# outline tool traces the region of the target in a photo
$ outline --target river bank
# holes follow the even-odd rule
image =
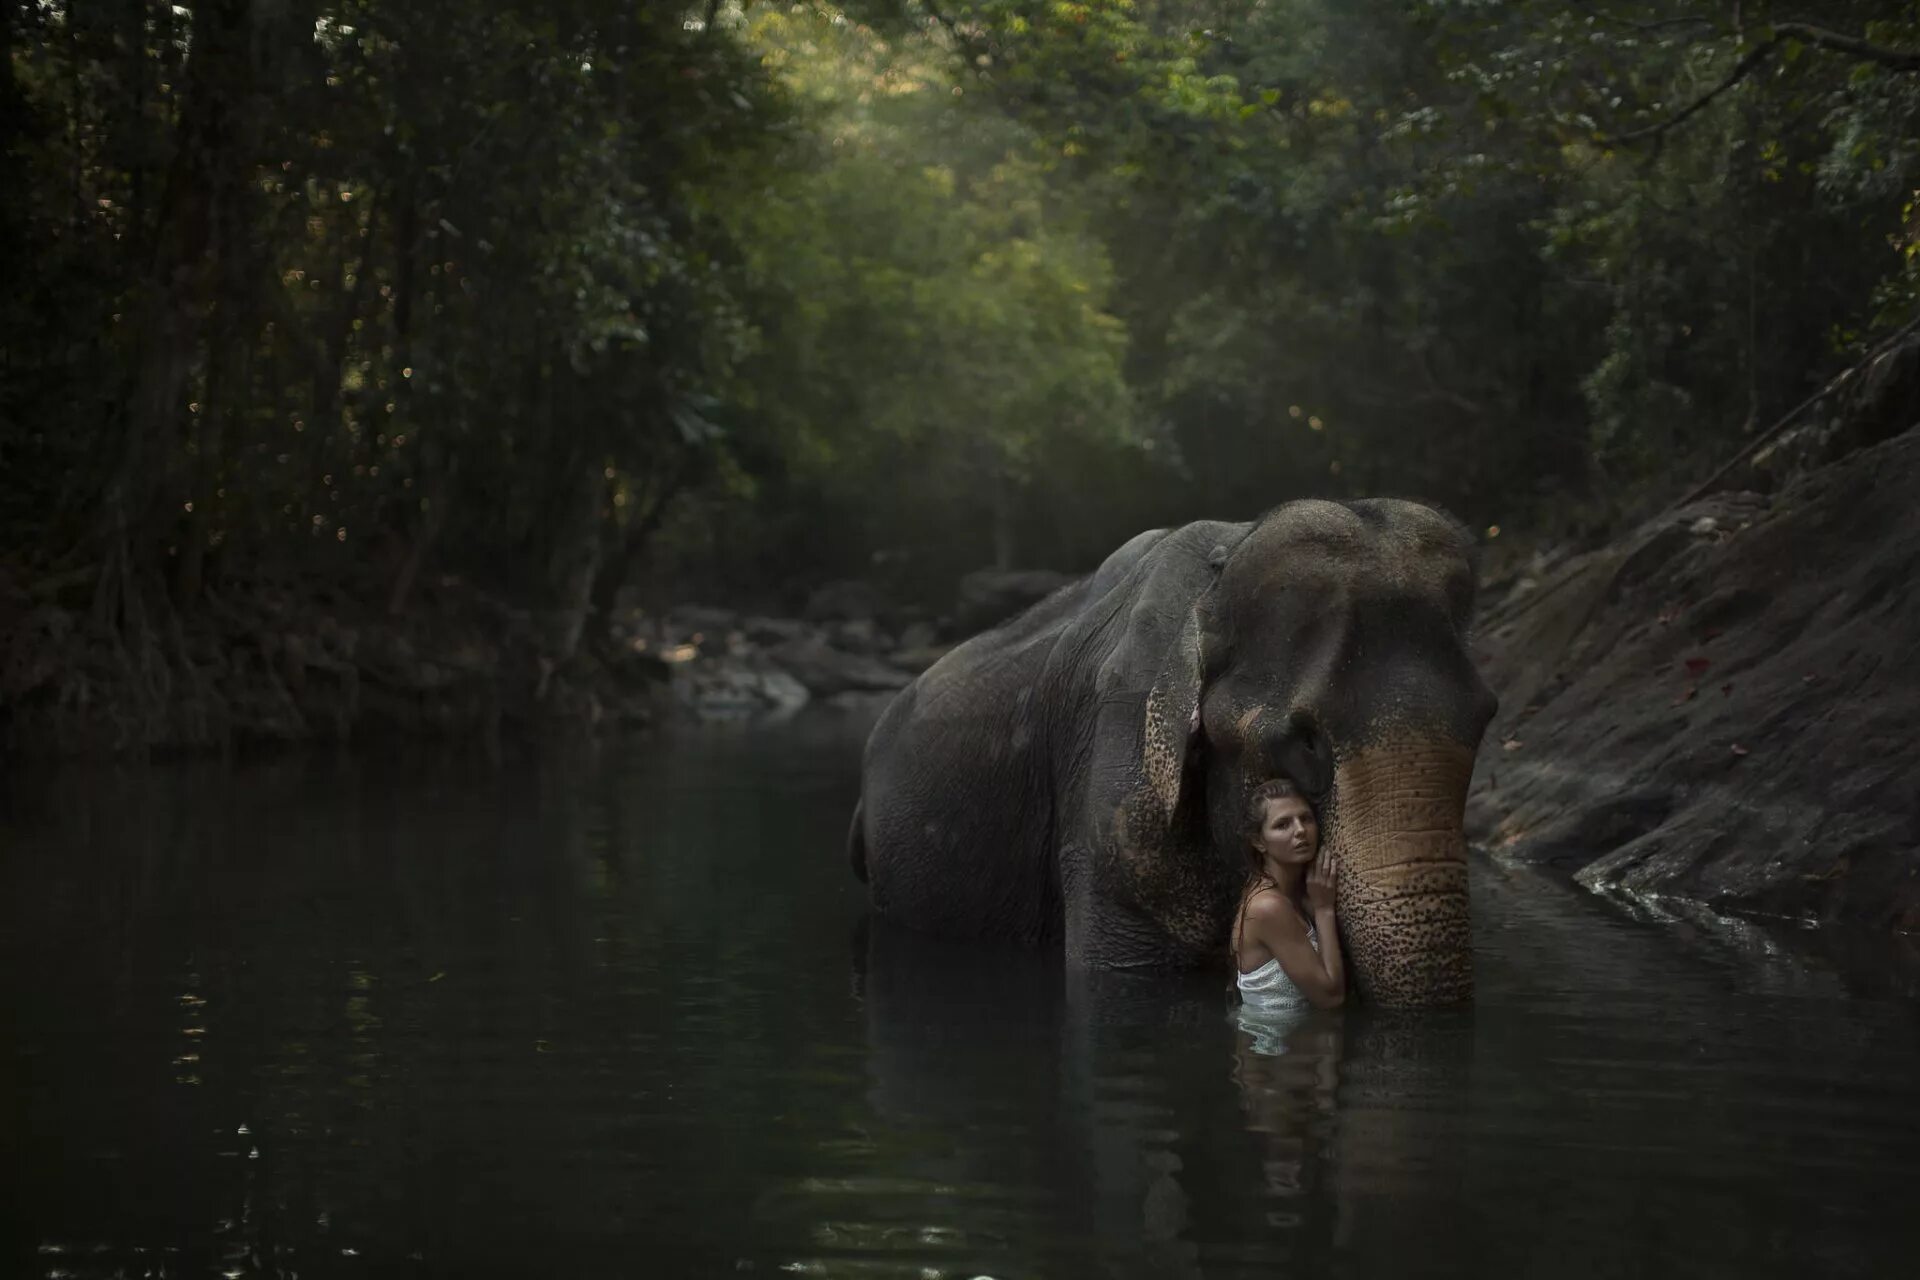
[[[1920,626],[1920,526],[1912,502],[1920,474],[1920,345],[1910,341],[1871,366],[1823,413],[1758,449],[1717,491],[1681,504],[1600,545],[1540,549],[1493,564],[1483,585],[1475,655],[1502,704],[1484,745],[1468,810],[1469,834],[1501,860],[1548,867],[1596,890],[1796,921],[1920,932],[1920,780],[1911,727],[1920,720],[1920,680],[1908,652]],[[677,719],[779,721],[810,707],[868,717],[957,641],[1012,614],[1067,580],[1061,573],[977,573],[964,579],[941,615],[891,605],[869,584],[841,582],[816,590],[793,618],[687,603],[656,611],[629,604],[597,619],[570,654],[555,653],[547,618],[451,576],[423,583],[408,614],[392,618],[363,595],[327,582],[231,578],[132,642],[88,626],[83,604],[0,577],[0,752],[15,759],[147,755],[319,742],[365,744],[385,736],[466,742],[647,730]]]
[[[1701,903],[1719,911],[1920,932],[1920,774],[1912,728],[1920,721],[1920,677],[1910,657],[1920,624],[1920,526],[1912,500],[1920,482],[1920,349],[1909,343],[1867,369],[1830,412],[1766,449],[1722,491],[1680,505],[1599,547],[1542,561],[1485,594],[1476,633],[1477,662],[1503,702],[1482,750],[1468,812],[1469,834],[1503,858],[1553,868],[1596,890]]]
[[[19,759],[161,755],[307,743],[363,743],[393,737],[498,743],[503,736],[537,737],[645,730],[675,719],[783,719],[809,706],[868,714],[965,635],[1012,614],[1067,580],[1061,573],[980,571],[961,579],[951,609],[939,615],[892,605],[867,583],[833,582],[811,593],[800,616],[780,617],[693,603],[657,610],[626,602],[587,627],[570,654],[555,652],[549,618],[454,576],[422,582],[407,613],[390,617],[373,593],[314,579],[233,577],[206,591],[192,609],[168,613],[134,638],[90,626],[84,602],[0,577],[0,754]]]

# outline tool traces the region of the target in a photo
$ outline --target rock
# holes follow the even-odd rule
[[[910,683],[911,677],[894,666],[864,655],[851,654],[835,649],[816,639],[790,643],[770,652],[769,657],[774,664],[794,677],[815,696],[824,697],[847,691],[894,691]]]
[[[910,623],[904,627],[900,634],[897,644],[899,650],[905,652],[926,649],[935,645],[939,638],[937,629],[932,622],[922,620]]]
[[[616,686],[626,690],[642,689],[670,683],[678,664],[669,662],[648,648],[637,648],[629,644],[611,648],[602,659],[603,669]]]
[[[739,617],[735,612],[721,608],[691,604],[675,606],[666,616],[667,628],[674,633],[684,637],[700,634],[709,639],[723,637],[739,625]]]
[[[1485,741],[1468,807],[1469,834],[1501,857],[1553,866],[1596,888],[1687,899],[1727,908],[1806,919],[1844,920],[1878,930],[1920,928],[1920,775],[1910,745],[1920,714],[1920,672],[1911,661],[1912,637],[1920,634],[1920,535],[1910,496],[1920,488],[1920,431],[1910,431],[1791,481],[1771,503],[1752,494],[1720,494],[1666,515],[1545,575],[1534,591],[1491,605],[1476,625],[1476,659],[1502,703]]]
[[[851,690],[836,694],[824,700],[823,706],[843,715],[859,719],[877,720],[897,695],[890,691],[879,692]]]
[[[674,701],[703,719],[766,718],[778,719],[792,714],[811,699],[808,690],[786,672],[770,665],[750,663],[731,658],[718,658],[677,664],[671,677]]]
[[[871,655],[891,646],[888,639],[878,629],[871,619],[854,619],[840,623],[831,630],[828,641],[833,647],[852,653]]]
[[[740,629],[749,642],[763,646],[775,646],[803,639],[814,635],[816,629],[807,623],[799,620],[758,616],[741,619]]]
[[[1840,415],[1845,425],[1844,440],[1854,445],[1874,443],[1905,431],[1920,422],[1920,334],[1895,344],[1868,364],[1842,393]]]
[[[810,622],[825,622],[875,618],[883,609],[884,601],[880,592],[873,584],[857,580],[840,580],[823,585],[811,594],[805,607],[804,616]]]
[[[956,646],[934,644],[898,650],[886,656],[886,661],[897,668],[916,675],[928,669]]]
[[[984,569],[964,575],[959,585],[959,599],[953,615],[953,625],[962,634],[971,634],[998,625],[1074,580],[1075,576],[1048,570],[1002,570]]]
[[[1772,488],[1907,430],[1920,422],[1920,335],[1910,335],[1850,374],[1828,399],[1759,449],[1741,470],[1744,482],[1754,487]]]

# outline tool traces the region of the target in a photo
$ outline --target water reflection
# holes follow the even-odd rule
[[[1248,1131],[1263,1138],[1262,1182],[1266,1195],[1287,1201],[1323,1189],[1339,1086],[1345,1030],[1341,1013],[1306,1009],[1265,1012],[1242,1010],[1237,1015],[1232,1077],[1239,1088]],[[1276,1226],[1299,1227],[1298,1208],[1271,1212],[1267,1218]]]
[[[1262,1055],[1236,1026],[1221,979],[1104,974],[1063,968],[1058,957],[939,942],[875,923],[860,936],[856,969],[865,1022],[870,1105],[894,1128],[924,1137],[912,1155],[913,1180],[890,1188],[903,1201],[890,1211],[924,1221],[942,1221],[955,1212],[959,1195],[993,1201],[1001,1210],[999,1233],[959,1232],[942,1254],[918,1254],[918,1263],[998,1274],[1202,1275],[1270,1267],[1325,1251],[1328,1224],[1318,1212],[1272,1213],[1250,1234],[1242,1216],[1278,1167],[1291,1160],[1294,1195],[1324,1161],[1329,1120],[1335,1107],[1342,1030],[1339,1015],[1291,1031],[1288,1057]],[[896,1239],[873,1242],[891,1254]]]
[[[487,764],[297,758],[238,769],[200,765],[6,790],[0,814],[0,982],[17,1031],[0,1062],[10,1214],[0,1215],[0,1274],[527,1274],[1236,1275],[1368,1273],[1795,1275],[1889,1271],[1920,1244],[1907,1204],[1920,1179],[1920,1043],[1910,1005],[1850,999],[1837,974],[1777,946],[1767,930],[1653,904],[1612,905],[1492,864],[1475,865],[1480,997],[1473,1011],[1394,1017],[1361,1007],[1258,1026],[1237,1016],[1220,981],[1069,972],[1056,956],[942,943],[871,926],[840,851],[858,743],[798,725],[640,750]]]

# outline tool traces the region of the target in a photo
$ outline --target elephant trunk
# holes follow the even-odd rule
[[[1358,990],[1368,1000],[1387,1006],[1433,1005],[1467,1000],[1473,991],[1467,860],[1463,828],[1464,806],[1474,758],[1471,748],[1443,739],[1402,739],[1370,746],[1337,763],[1327,834],[1337,868],[1340,933]]]

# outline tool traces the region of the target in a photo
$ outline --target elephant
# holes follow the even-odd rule
[[[878,915],[921,932],[1061,948],[1068,963],[1099,969],[1186,969],[1225,964],[1227,931],[1247,873],[1243,810],[1252,787],[1284,774],[1312,797],[1335,865],[1340,930],[1359,997],[1384,1005],[1442,1004],[1470,998],[1473,982],[1463,807],[1477,749],[1498,702],[1471,662],[1467,642],[1476,582],[1474,540],[1455,519],[1409,500],[1286,502],[1251,523],[1202,521],[1134,536],[1097,568],[1003,625],[960,644],[903,690],[875,723],[866,745],[847,851]]]

